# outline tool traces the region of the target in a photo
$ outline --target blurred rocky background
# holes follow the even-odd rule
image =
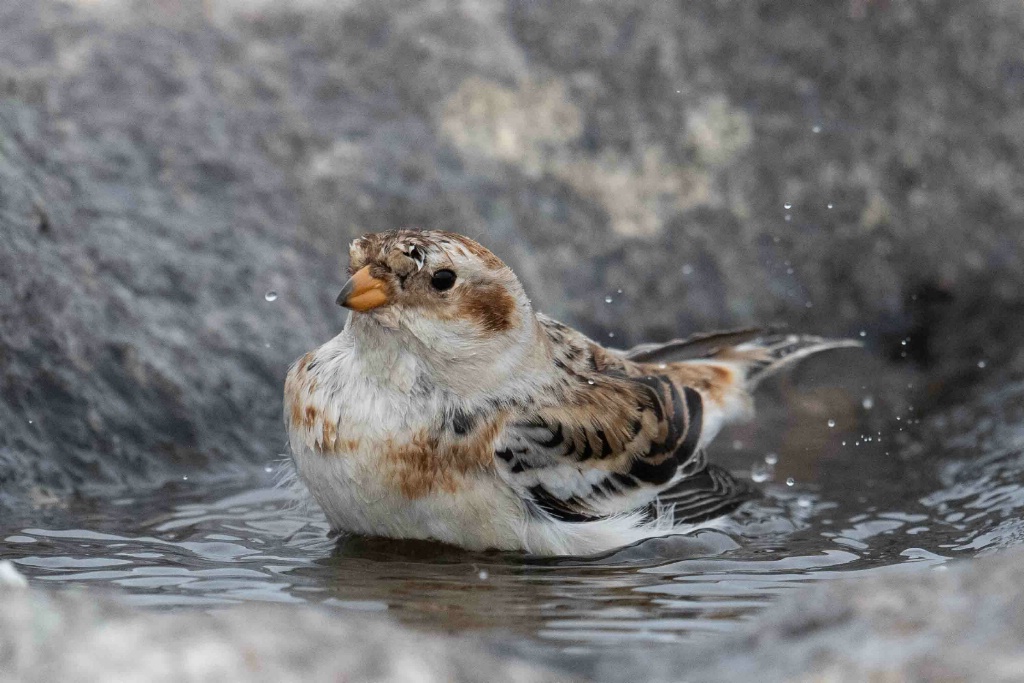
[[[405,226],[456,230],[477,237],[514,266],[540,309],[579,326],[599,340],[621,345],[725,326],[776,323],[825,334],[863,336],[870,350],[855,371],[895,377],[915,401],[944,401],[980,379],[1024,373],[1024,230],[1024,6],[1017,0],[814,0],[722,2],[418,2],[5,0],[0,6],[0,488],[5,500],[44,503],[110,483],[151,484],[187,473],[218,473],[269,463],[284,451],[280,386],[290,360],[338,331],[345,313],[333,304],[349,239],[360,233]]]

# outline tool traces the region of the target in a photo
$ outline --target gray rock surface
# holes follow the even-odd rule
[[[941,567],[941,571],[894,567],[855,580],[825,581],[793,593],[755,619],[742,634],[719,639],[713,646],[659,651],[656,656],[640,651],[599,664],[596,678],[611,681],[832,681],[1021,681],[1024,674],[1024,554],[1018,550],[978,560]]]
[[[361,617],[303,607],[253,604],[210,612],[188,611],[168,613],[128,608],[97,593],[53,592],[0,586],[0,670],[5,680],[290,681],[348,680],[362,681],[566,681],[572,675],[552,673],[524,662],[516,663],[489,655],[479,643],[421,634],[376,617]],[[827,581],[796,591],[755,619],[740,634],[718,637],[711,643],[650,650],[640,647],[598,660],[592,672],[597,681],[967,681],[1020,681],[1024,670],[1024,553],[1013,551],[936,570],[906,565],[884,569],[857,579]]]
[[[185,682],[284,681],[436,682],[505,681],[514,683],[569,680],[528,664],[503,660],[486,653],[479,644],[415,632],[376,617],[344,616],[314,609],[254,604],[206,613],[195,611],[166,613],[128,608],[97,593],[51,592],[0,587],[0,673],[5,681],[114,681]]]
[[[976,376],[978,358],[1009,372],[1024,372],[1021,339],[1024,185],[1024,7],[1017,1],[660,3],[609,1],[583,3],[242,1],[5,0],[0,8],[0,490],[9,497],[32,490],[36,499],[110,482],[146,483],[268,462],[283,449],[279,389],[289,361],[339,328],[343,315],[332,303],[345,243],[359,232],[402,226],[455,229],[478,236],[516,267],[539,307],[605,340],[611,331],[622,344],[721,326],[771,321],[824,333],[851,334],[865,328],[876,352],[928,372],[922,383],[937,395]]]

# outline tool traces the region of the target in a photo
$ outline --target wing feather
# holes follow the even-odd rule
[[[723,486],[720,479],[699,478],[708,469],[704,453],[699,449],[704,415],[704,399],[699,391],[680,382],[672,373],[643,373],[653,366],[640,366],[612,354],[573,331],[552,321],[549,328],[564,356],[556,359],[556,365],[567,367],[564,385],[556,389],[549,405],[534,405],[517,419],[508,421],[496,442],[496,458],[504,477],[537,512],[564,521],[586,521],[638,510],[654,511],[662,493],[680,486],[685,479],[697,477],[691,490],[678,489],[678,501],[673,501],[684,520],[727,505],[721,498],[731,495],[736,487]]]

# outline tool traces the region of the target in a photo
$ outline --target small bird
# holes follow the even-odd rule
[[[496,255],[470,238],[450,232],[399,230],[365,235],[350,246],[350,275],[336,302],[352,311],[340,334],[292,364],[285,383],[285,418],[295,470],[336,531],[406,539],[432,539],[474,550],[495,549],[523,551],[538,555],[585,555],[603,552],[651,537],[685,532],[735,510],[757,492],[706,458],[706,447],[725,423],[752,415],[751,391],[760,380],[810,353],[858,344],[809,336],[779,336],[752,329],[703,335],[620,351],[606,348],[572,328],[534,311],[518,278]]]

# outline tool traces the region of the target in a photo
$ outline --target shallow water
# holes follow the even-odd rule
[[[641,644],[672,643],[732,630],[780,595],[808,582],[883,572],[940,570],[948,560],[982,554],[1024,541],[1024,384],[990,393],[966,405],[920,420],[889,420],[890,435],[866,441],[861,423],[828,432],[829,455],[814,468],[793,465],[801,460],[782,451],[765,499],[715,530],[648,542],[597,558],[539,559],[504,553],[469,553],[436,544],[332,537],[317,513],[296,510],[284,492],[272,488],[271,476],[216,485],[184,482],[144,496],[82,502],[66,509],[41,509],[29,519],[7,520],[0,527],[0,556],[12,559],[33,582],[64,586],[117,587],[136,605],[165,608],[207,607],[248,601],[307,602],[341,610],[388,612],[402,622],[435,630],[479,633],[508,650],[530,653],[554,663],[572,664],[595,652]],[[768,473],[761,455],[739,448],[725,458],[731,465]],[[788,471],[802,473],[787,486]]]

